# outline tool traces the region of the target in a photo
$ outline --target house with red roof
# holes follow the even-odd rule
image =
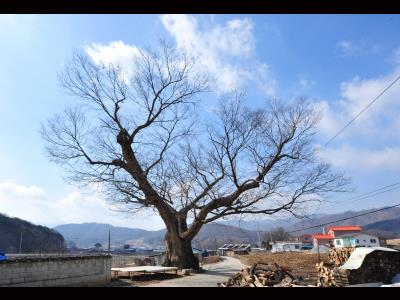
[[[312,235],[313,245],[315,246],[319,246],[323,245],[326,246],[330,246],[333,244],[333,240],[334,238],[332,235],[328,234],[314,234]]]
[[[359,234],[362,230],[363,229],[359,226],[331,226],[333,227],[328,227],[327,232],[327,234],[323,233],[324,234],[313,234],[312,237],[313,245],[315,246],[322,245],[329,246],[333,246],[333,242],[335,238],[337,238],[341,236],[346,236],[350,235]]]
[[[348,235],[360,233],[362,230],[363,229],[359,226],[331,226],[333,227],[328,227],[327,233],[333,237],[334,238],[345,235]]]

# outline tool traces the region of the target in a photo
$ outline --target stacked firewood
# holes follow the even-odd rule
[[[219,283],[218,286],[223,287],[273,287],[271,286],[280,287],[287,287],[296,286],[300,285],[302,279],[301,277],[293,276],[288,268],[281,267],[277,264],[255,264],[249,267],[243,269],[238,273],[233,276],[223,283]]]
[[[349,247],[345,247],[343,248],[334,248],[329,251],[328,258],[336,267],[343,265],[348,259],[355,248]]]
[[[324,266],[324,262],[321,262],[316,264],[317,271],[318,273],[318,277],[317,286],[320,287],[334,287],[343,286],[343,283],[341,279],[340,281],[340,275],[335,267]]]

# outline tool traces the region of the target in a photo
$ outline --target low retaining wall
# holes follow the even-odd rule
[[[107,255],[87,255],[85,256],[39,256],[11,258],[5,261],[0,261],[0,286],[35,286],[39,287],[50,286],[85,286],[100,285],[109,282],[111,278],[111,256]]]
[[[124,267],[128,265],[133,266],[152,266],[161,265],[163,261],[164,257],[163,255],[155,256],[136,255],[126,254],[112,254],[112,267]]]

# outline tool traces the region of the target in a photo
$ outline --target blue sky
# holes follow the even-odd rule
[[[0,15],[0,131],[0,212],[29,220],[36,223],[51,225],[69,222],[108,222],[116,225],[157,229],[164,227],[158,218],[149,214],[132,216],[119,214],[113,211],[100,195],[93,193],[88,194],[64,182],[61,168],[48,162],[39,133],[40,123],[69,105],[73,99],[62,92],[57,82],[57,74],[61,69],[62,63],[70,58],[73,50],[89,51],[106,59],[123,63],[133,49],[156,46],[160,38],[167,39],[183,50],[191,52],[198,56],[203,67],[218,77],[218,87],[214,93],[221,94],[234,87],[247,90],[248,105],[258,105],[267,99],[275,97],[288,100],[298,97],[310,98],[323,113],[317,142],[323,144],[400,73],[400,39],[398,35],[400,17],[396,15],[182,15]],[[354,194],[332,196],[331,201],[343,201],[349,198],[395,182],[399,179],[400,163],[400,97],[400,85],[395,85],[387,94],[321,153],[322,157],[353,178],[356,190]],[[398,189],[388,193],[351,204],[343,204],[332,207],[324,206],[311,208],[320,212],[337,212],[349,209],[359,209],[389,205],[398,201]]]

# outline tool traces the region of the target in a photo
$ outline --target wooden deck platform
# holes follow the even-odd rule
[[[175,267],[171,267],[153,266],[140,266],[132,267],[128,266],[130,267],[111,268],[112,273],[114,278],[117,277],[117,279],[120,275],[120,273],[127,273],[132,280],[132,276],[136,273],[148,274],[161,273],[171,272],[171,271],[175,272],[176,275],[179,268]]]

